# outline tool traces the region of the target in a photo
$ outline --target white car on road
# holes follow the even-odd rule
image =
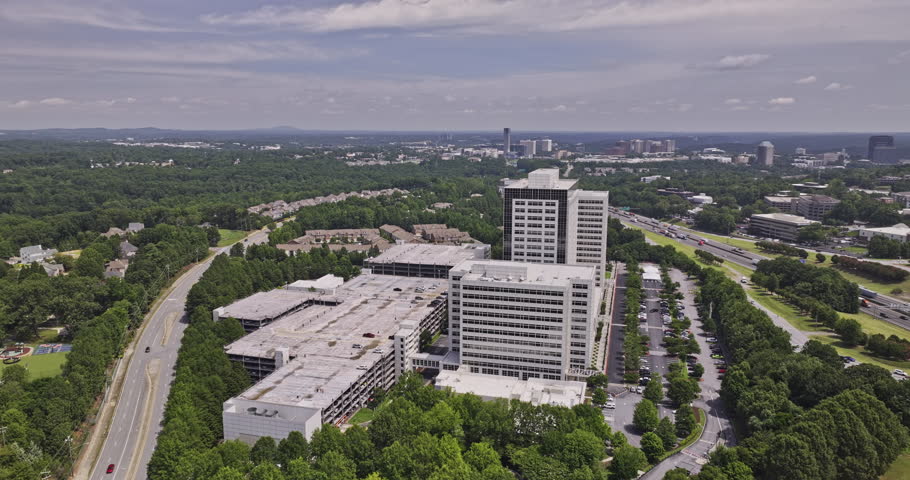
[[[899,369],[895,369],[893,372],[894,374],[899,376],[904,377],[907,375],[903,370]]]

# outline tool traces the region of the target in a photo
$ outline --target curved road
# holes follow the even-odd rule
[[[201,277],[216,255],[230,251],[229,246],[215,249],[215,254],[192,267],[175,281],[170,291],[146,320],[146,324],[138,337],[129,348],[135,349],[124,376],[122,389],[119,398],[110,398],[115,408],[114,415],[99,455],[88,475],[83,471],[74,477],[96,480],[146,479],[146,467],[156,445],[156,438],[161,429],[164,406],[167,399],[183,332],[186,328],[185,303],[189,290]],[[244,239],[245,244],[267,242],[267,233],[258,231]],[[115,464],[115,471],[111,474],[106,473],[109,464]]]

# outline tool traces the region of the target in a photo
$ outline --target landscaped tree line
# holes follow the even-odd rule
[[[610,429],[599,410],[589,404],[568,408],[545,405],[537,406],[515,400],[484,401],[473,395],[459,395],[424,385],[420,375],[409,373],[404,375],[379,407],[368,429],[353,425],[343,433],[336,426],[324,425],[308,441],[296,432],[279,441],[266,437],[260,438],[252,448],[235,441],[216,444],[208,434],[202,439],[190,434],[207,418],[201,408],[193,409],[188,400],[180,407],[180,416],[169,420],[174,426],[166,426],[149,470],[150,478],[341,480],[371,479],[446,480],[454,479],[509,480],[519,477],[531,480],[562,479],[607,479],[608,473],[600,461],[611,453],[615,456],[608,478],[629,478],[648,461],[639,449],[628,446],[623,435]],[[189,429],[186,420],[195,421],[194,429]],[[202,351],[196,367],[204,364]],[[184,414],[183,410],[196,410],[195,414]],[[169,404],[169,413],[179,406]],[[213,402],[212,411],[221,411]]]
[[[843,479],[874,479],[881,475],[907,445],[910,420],[910,383],[895,381],[886,369],[866,364],[844,368],[836,350],[812,340],[798,354],[792,350],[788,334],[777,326],[761,311],[750,304],[742,288],[716,269],[705,269],[700,278],[699,306],[703,316],[711,318],[718,337],[732,356],[732,364],[723,381],[722,397],[744,427],[747,436],[736,448],[718,450],[698,478],[716,478],[737,463],[744,463],[760,478]]]

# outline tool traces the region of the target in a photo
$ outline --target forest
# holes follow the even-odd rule
[[[248,214],[245,209],[250,206],[279,199],[290,201],[343,192],[397,187],[407,189],[431,187],[436,179],[482,177],[496,179],[513,174],[515,170],[496,160],[474,163],[463,160],[440,161],[430,160],[420,165],[409,164],[382,166],[350,167],[335,158],[337,151],[304,149],[271,152],[200,150],[161,147],[151,148],[124,147],[99,143],[75,144],[60,142],[26,142],[22,148],[12,148],[8,143],[0,144],[0,165],[14,171],[0,176],[0,256],[14,256],[20,247],[37,244],[63,251],[82,248],[111,227],[124,228],[128,222],[142,222],[149,226],[165,223],[175,225],[196,225],[207,222],[223,228],[248,230],[268,224],[272,220]],[[174,167],[141,166],[90,168],[91,163],[124,161],[137,162],[162,161],[174,159]]]

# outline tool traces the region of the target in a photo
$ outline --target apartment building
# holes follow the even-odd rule
[[[583,380],[583,376],[572,374],[590,365],[595,340],[600,293],[595,281],[596,269],[592,266],[532,264],[495,260],[466,260],[449,271],[449,312],[450,350],[457,355],[460,372],[509,377],[525,380],[532,378],[548,380]]]
[[[597,286],[601,285],[606,265],[607,230],[609,191],[587,191],[576,188],[577,179],[559,179],[559,169],[539,169],[530,173],[527,179],[518,180],[504,186],[503,258],[517,262],[555,264],[581,264],[595,266],[597,273]]]

